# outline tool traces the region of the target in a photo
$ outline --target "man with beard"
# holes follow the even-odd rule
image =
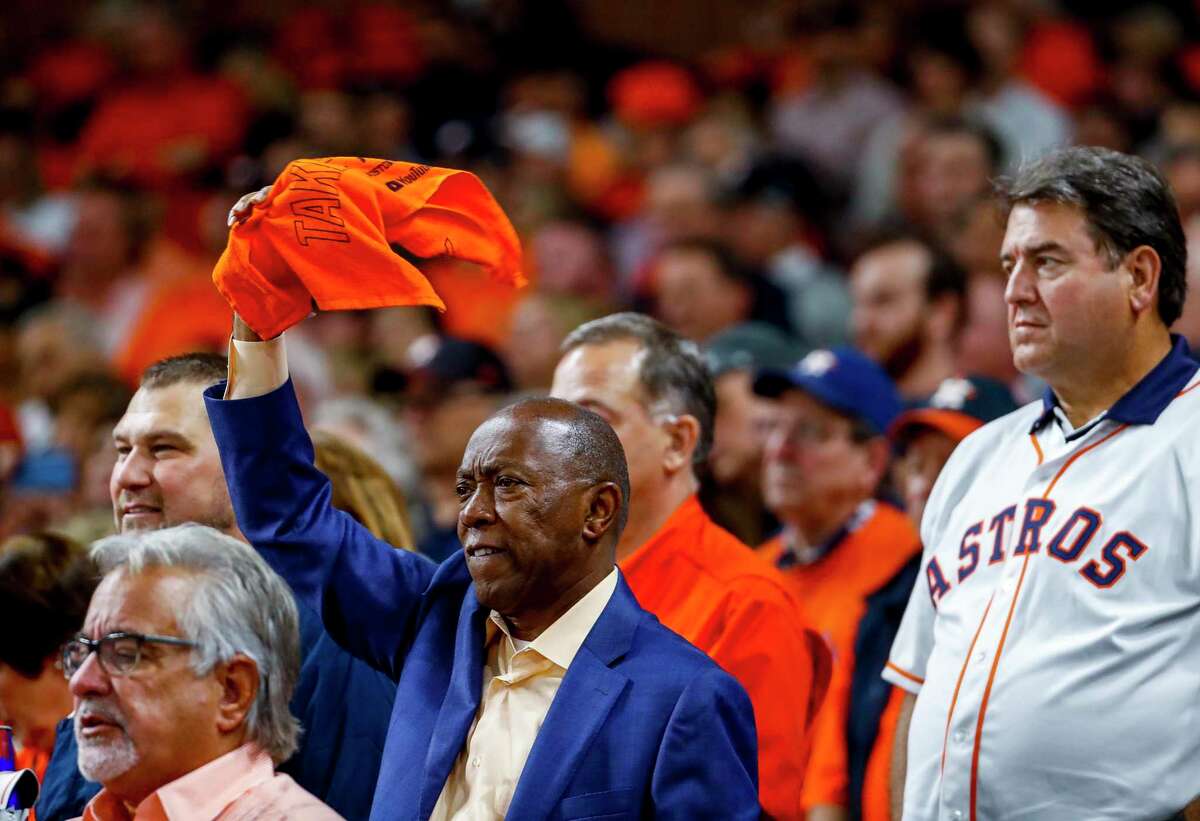
[[[91,601],[81,634],[64,644],[62,664],[74,701],[74,728],[81,772],[104,786],[83,811],[83,821],[125,821],[131,818],[282,818],[327,821],[340,817],[288,777],[273,770],[296,750],[300,727],[287,708],[300,671],[297,608],[284,582],[246,545],[209,527],[186,525],[134,536],[118,535],[99,541],[91,552],[104,576]]]
[[[224,357],[208,354],[190,354],[160,361],[144,372],[140,387],[112,434],[118,457],[109,482],[116,527],[123,534],[193,522],[207,525],[244,541],[237,526],[202,397],[204,388],[224,379],[227,366]],[[340,649],[323,629],[317,612],[300,606],[301,660],[300,678],[291,707],[307,729],[296,752],[280,769],[347,818],[366,818],[370,804],[370,795],[378,769],[395,689],[387,679]],[[61,722],[37,809],[39,821],[58,821],[78,815],[100,787],[83,779],[76,766],[75,736]]]
[[[965,320],[967,275],[949,256],[917,237],[901,235],[877,241],[859,256],[850,272],[850,287],[853,304],[851,322],[855,345],[884,368],[907,403],[920,402],[934,393],[942,381],[956,374],[956,344]]]

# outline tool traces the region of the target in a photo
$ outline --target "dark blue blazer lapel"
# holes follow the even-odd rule
[[[468,588],[461,606],[454,649],[454,658],[449,684],[436,721],[428,750],[420,796],[419,817],[425,820],[430,816],[454,763],[465,745],[468,733],[481,699],[484,657],[485,623],[488,611],[479,603],[472,583]]]
[[[551,816],[578,769],[591,742],[604,725],[612,709],[628,682],[628,678],[610,666],[628,651],[643,613],[622,577],[616,591],[572,662],[553,701],[525,765],[508,813],[509,817],[536,819]]]

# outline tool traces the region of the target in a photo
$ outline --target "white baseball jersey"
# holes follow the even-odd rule
[[[957,448],[934,486],[922,524],[923,564],[883,677],[918,696],[909,733],[904,821],[978,819],[1063,821],[1067,819],[1166,819],[1200,792],[1200,388],[1200,378],[1183,342],[1177,340],[1171,354],[1105,414],[1073,432],[1050,395],[973,433]]]

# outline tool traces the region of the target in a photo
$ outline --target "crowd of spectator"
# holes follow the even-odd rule
[[[907,399],[929,394],[949,371],[996,377],[1026,400],[1039,389],[1019,379],[1007,355],[997,251],[1001,230],[988,194],[990,180],[1052,146],[1081,142],[1143,153],[1167,172],[1190,235],[1200,235],[1200,54],[1191,41],[1198,22],[1190,5],[1150,5],[1119,13],[1105,5],[1008,2],[979,4],[773,2],[749,9],[723,42],[671,58],[591,33],[585,4],[561,4],[548,16],[529,4],[230,4],[217,13],[189,4],[94,4],[30,13],[27,42],[5,42],[6,80],[0,94],[0,251],[3,257],[0,326],[0,477],[4,478],[0,534],[57,524],[85,538],[102,534],[110,429],[147,364],[185,350],[223,350],[230,319],[207,275],[225,242],[225,212],[237,195],[269,183],[288,160],[303,156],[371,155],[470,169],[486,181],[521,233],[532,287],[517,293],[461,270],[438,272],[434,284],[449,306],[444,314],[411,310],[323,315],[293,335],[293,368],[314,414],[375,455],[412,504],[412,535],[438,555],[449,516],[440,481],[474,425],[508,395],[548,389],[562,338],[581,322],[626,306],[644,310],[700,344],[747,320],[771,324],[803,350],[852,341],[884,364]],[[1178,330],[1200,336],[1200,310],[1192,309]]]

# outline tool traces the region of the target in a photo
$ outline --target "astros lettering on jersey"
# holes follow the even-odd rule
[[[1051,395],[973,432],[955,451],[935,485],[922,523],[923,565],[884,673],[886,680],[918,695],[911,724],[903,818],[909,819],[1163,819],[1200,794],[1200,394],[1197,367],[1181,338],[1176,338],[1171,353],[1106,413],[1073,431]]]

